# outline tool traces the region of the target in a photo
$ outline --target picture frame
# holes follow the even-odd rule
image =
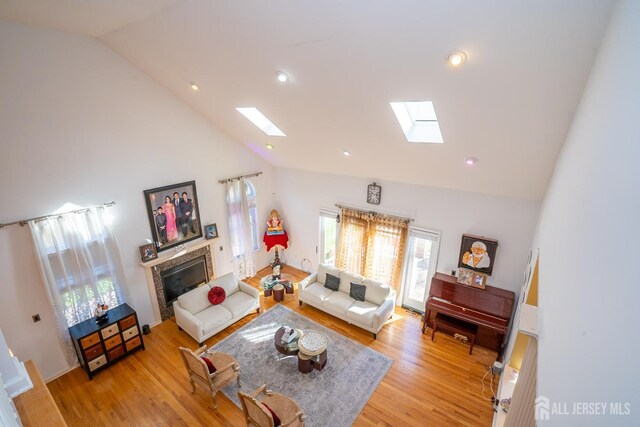
[[[472,270],[464,268],[459,268],[458,273],[458,277],[457,282],[464,285],[471,286],[471,284],[473,280],[473,276],[475,272]]]
[[[473,287],[481,289],[485,289],[486,285],[487,275],[485,274],[472,271],[472,278],[470,286]]]
[[[139,247],[140,254],[142,262],[146,262],[157,258],[158,257],[155,245],[154,243],[149,243]]]
[[[379,205],[381,201],[381,186],[377,185],[375,182],[369,185],[368,184],[367,193],[367,203],[377,205]]]
[[[212,224],[206,225],[204,227],[205,239],[210,240],[208,239],[213,239],[219,237],[216,223]]]
[[[460,249],[458,267],[468,269],[491,276],[495,262],[498,244],[498,240],[467,234],[463,234]]]
[[[152,235],[157,251],[160,252],[202,237],[202,227],[200,220],[199,206],[195,180],[146,190],[144,194]],[[176,193],[179,198],[176,200]]]

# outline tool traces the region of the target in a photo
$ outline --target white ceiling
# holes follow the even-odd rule
[[[62,0],[0,0],[0,18],[96,36],[205,116],[276,166],[344,174],[531,199],[542,198],[607,24],[614,0],[521,0],[447,1],[429,0],[271,1],[154,0],[136,1]],[[409,144],[405,139],[388,102],[433,100],[445,144]],[[239,106],[256,106],[286,133],[287,137],[267,137],[234,109]],[[469,58],[463,68],[452,70],[443,60],[453,50],[464,50]],[[287,72],[293,81],[283,86],[274,79],[277,69]],[[476,167],[465,166],[464,159],[471,156],[480,159]],[[200,86],[198,93],[189,89],[192,81]],[[343,148],[353,153],[348,159],[342,155]],[[267,142],[276,146],[271,152],[265,148]]]

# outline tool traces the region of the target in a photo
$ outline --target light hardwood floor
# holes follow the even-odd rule
[[[299,308],[296,289],[295,295],[286,295],[283,304],[297,312],[393,359],[394,363],[356,420],[357,426],[491,426],[493,414],[490,401],[483,400],[481,379],[496,357],[495,352],[476,346],[472,356],[468,355],[468,346],[438,331],[434,343],[430,339],[430,330],[422,336],[420,317],[397,306],[394,316],[380,332],[376,341],[369,333],[305,304]],[[244,421],[241,410],[220,393],[219,412],[214,412],[211,397],[200,388],[193,394],[177,349],[180,345],[196,349],[197,343],[185,333],[178,330],[175,320],[171,319],[153,328],[151,334],[145,336],[146,350],[137,352],[96,375],[93,381],[89,381],[84,371],[76,369],[49,383],[49,388],[65,419],[70,426],[242,426]],[[253,313],[205,342],[210,346],[226,337],[256,317]],[[298,281],[306,276],[302,271],[286,266],[282,272],[292,274]],[[263,269],[249,283],[258,287],[260,278],[269,274],[269,270]],[[274,305],[273,299],[261,297],[263,311]],[[485,395],[491,396],[487,388]]]

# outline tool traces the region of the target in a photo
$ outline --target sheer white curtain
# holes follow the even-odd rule
[[[111,308],[125,302],[125,280],[117,243],[112,229],[109,215],[105,207],[98,207],[75,213],[67,213],[41,220],[36,220],[29,223],[35,248],[36,255],[47,295],[56,317],[59,336],[65,356],[70,364],[76,363],[76,357],[72,342],[68,332],[68,327],[93,317],[97,303],[107,304]]]
[[[241,179],[232,181],[227,183],[227,197],[229,217],[229,226],[233,260],[232,261],[234,271],[237,277],[241,279],[255,275],[253,246],[251,224],[248,199],[247,198],[245,180]]]

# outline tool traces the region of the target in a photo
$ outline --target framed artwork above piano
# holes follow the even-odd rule
[[[479,326],[475,344],[496,351],[500,360],[502,356],[512,320],[515,301],[515,293],[511,291],[502,289],[487,285],[484,289],[475,288],[457,283],[457,277],[441,273],[436,273],[432,279],[429,295],[425,304],[425,313],[422,331],[424,335],[428,327],[433,327],[433,319],[439,313]]]

